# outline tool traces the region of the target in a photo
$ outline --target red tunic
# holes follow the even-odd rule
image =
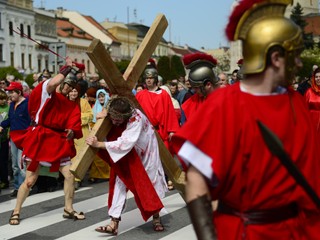
[[[204,100],[204,97],[199,95],[200,94],[194,94],[183,103],[181,107],[184,113],[187,120],[188,120],[193,113],[199,108],[201,104]]]
[[[164,207],[157,193],[154,188],[152,183],[143,165],[141,160],[138,155],[133,148],[127,155],[115,163],[111,160],[107,150],[101,150],[98,152],[100,157],[104,160],[110,165],[111,169],[109,184],[110,188],[109,191],[108,206],[111,207],[113,196],[116,175],[120,178],[129,190],[134,194],[134,198],[144,220],[146,221],[152,216],[160,211]],[[108,141],[112,141],[116,139],[121,136],[122,131],[125,129],[125,125],[121,125],[123,126],[117,127],[113,126],[109,133],[107,137]]]
[[[320,129],[320,95],[316,94],[312,88],[309,88],[305,94],[306,101],[308,105],[312,118],[318,130]]]
[[[317,157],[316,146],[319,142],[305,103],[299,94],[291,90],[286,94],[263,96],[255,96],[240,91],[239,83],[227,88],[220,89],[210,95],[197,111],[173,138],[174,149],[177,153],[186,139],[211,158],[212,174],[214,174],[218,182],[218,186],[212,189],[212,197],[219,200],[240,211],[271,209],[288,205],[293,202],[297,203],[301,211],[300,218],[304,209],[308,208],[315,213],[315,207],[309,198],[288,173],[277,158],[272,155],[263,140],[255,121],[260,120],[277,135],[284,144],[285,149],[313,187],[319,194],[319,178],[320,162]],[[259,225],[244,225],[241,218],[220,213],[216,213],[214,219],[215,226],[217,230],[218,239],[242,239],[242,235],[247,239],[302,239],[303,228],[308,227],[310,236],[305,239],[314,239],[320,228],[318,215],[313,227],[308,222],[311,218],[302,221],[299,217],[278,223]],[[233,104],[226,106],[226,101]],[[202,173],[205,169],[199,169]]]
[[[39,115],[38,125],[29,127],[22,145],[24,155],[32,160],[29,170],[34,171],[39,162],[41,161],[53,163],[51,171],[58,171],[60,164],[60,159],[69,157],[71,158],[75,156],[76,152],[73,139],[68,141],[66,138],[66,129],[73,129],[75,138],[82,138],[81,121],[81,114],[79,105],[74,102],[69,100],[61,94],[54,91],[51,95],[51,98],[47,99]],[[29,101],[29,112],[31,119],[35,119],[41,103],[42,88],[43,82],[41,82],[31,93]]]
[[[146,89],[138,92],[136,96],[137,99],[149,120],[158,132],[161,138],[168,148],[168,136],[170,132],[175,132],[179,129],[179,125],[173,105],[170,97],[168,93],[164,90],[160,90],[153,92]]]

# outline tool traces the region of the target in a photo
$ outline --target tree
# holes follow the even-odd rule
[[[130,62],[129,60],[122,60],[118,62],[115,62],[116,65],[120,72],[123,74],[127,68]]]
[[[312,49],[305,49],[301,55],[301,60],[303,64],[302,70],[301,68],[297,74],[297,75],[304,78],[305,77],[310,77],[312,73],[312,67],[313,65],[317,65],[320,66],[320,58],[319,60],[320,50],[319,48],[316,44],[315,47]]]
[[[186,73],[185,74],[185,69],[181,59],[182,58],[176,55],[173,55],[171,58],[170,70],[171,76],[171,80],[174,79],[179,79],[179,77],[184,77]]]
[[[217,72],[228,72],[230,69],[230,52],[228,52],[225,54],[217,57],[218,63],[216,69]]]
[[[305,30],[304,30],[307,25],[307,23],[303,18],[303,9],[302,7],[298,2],[295,7],[294,6],[291,12],[290,19],[296,23],[302,30],[303,34],[303,38],[305,46],[307,49],[311,49],[314,47],[313,34],[314,33],[305,33]]]
[[[165,56],[161,56],[158,61],[158,62],[157,66],[159,75],[163,78],[163,84],[164,84],[169,80],[170,80],[171,76],[170,72],[171,70],[170,65],[170,61],[169,57]]]
[[[25,81],[28,85],[30,87],[33,85],[34,81],[33,77],[33,73],[29,74],[28,74],[25,79]]]
[[[23,79],[23,75],[18,72],[18,70],[11,66],[7,67],[0,68],[0,79],[4,79],[8,76],[6,75],[12,75],[16,78],[24,80]]]

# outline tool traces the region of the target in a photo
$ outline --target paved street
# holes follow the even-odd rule
[[[74,210],[86,212],[86,220],[82,221],[75,221],[62,218],[64,197],[62,189],[49,193],[41,193],[32,195],[26,200],[21,215],[22,220],[19,226],[9,226],[8,220],[15,203],[15,198],[10,198],[9,194],[12,190],[2,190],[0,197],[0,240],[9,239],[33,240],[42,239],[50,240],[53,239],[87,240],[98,239],[115,239],[107,235],[94,231],[95,228],[109,223],[109,218],[107,213],[108,181],[91,185],[87,184],[76,192]],[[168,193],[163,202],[166,210],[162,212],[162,221],[165,227],[165,232],[154,232],[150,220],[145,223],[142,218],[135,204],[132,194],[128,192],[128,199],[125,211],[120,222],[119,234],[116,238],[117,240],[126,239],[136,240],[146,239],[178,240],[176,239],[191,240],[196,239],[184,202],[180,195],[175,190]]]

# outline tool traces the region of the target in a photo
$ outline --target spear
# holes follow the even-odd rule
[[[17,28],[20,32],[17,31],[12,28],[10,29],[15,33],[32,41],[40,46],[46,50],[59,57],[65,60],[67,58],[63,57],[57,53],[50,49],[46,46],[38,42],[29,36],[24,33],[22,33],[22,32],[17,26]]]

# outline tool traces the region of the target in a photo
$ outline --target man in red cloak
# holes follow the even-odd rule
[[[210,55],[203,53],[193,53],[184,56],[183,61],[186,69],[189,69],[188,79],[194,91],[194,95],[193,95],[187,100],[183,103],[181,107],[184,113],[187,120],[198,109],[202,102],[206,99],[208,95],[221,85],[218,84],[219,80],[216,76],[213,70],[217,63],[217,60]]]
[[[227,34],[230,41],[242,39],[244,62],[241,70],[244,75],[244,79],[226,88],[213,92],[188,121],[173,137],[174,149],[187,166],[186,199],[189,211],[198,239],[253,239],[319,239],[320,219],[319,210],[309,196],[266,145],[258,126],[257,121],[261,122],[277,135],[293,162],[306,178],[313,189],[319,194],[319,179],[320,165],[318,153],[319,138],[303,98],[300,94],[291,89],[291,82],[298,68],[302,66],[300,55],[303,48],[302,31],[296,24],[283,16],[289,1],[277,0],[242,0],[235,8],[227,28]],[[212,214],[211,200],[219,200],[217,211]]]
[[[147,89],[142,90],[137,93],[136,97],[138,101],[148,118],[151,123],[157,131],[163,141],[168,148],[169,146],[169,142],[173,134],[179,129],[179,125],[174,108],[172,103],[171,98],[167,92],[158,87],[158,74],[157,70],[153,67],[147,67],[144,73],[144,78],[146,83]]]
[[[23,203],[27,197],[31,188],[36,181],[39,174],[40,165],[49,166],[51,171],[59,171],[63,174],[64,178],[65,205],[63,217],[71,219],[77,219],[81,220],[85,218],[82,212],[78,214],[73,208],[74,184],[74,177],[69,170],[71,162],[70,159],[76,155],[73,138],[82,138],[81,123],[81,115],[79,106],[74,102],[70,101],[66,96],[72,90],[75,85],[76,81],[70,78],[73,63],[71,59],[67,57],[66,64],[55,77],[39,83],[30,96],[29,101],[29,113],[33,122],[32,126],[29,127],[26,133],[19,138],[14,140],[23,151],[24,158],[27,163],[27,168],[25,180],[18,190],[16,205],[9,220],[9,225],[18,225],[20,222],[20,213]]]

